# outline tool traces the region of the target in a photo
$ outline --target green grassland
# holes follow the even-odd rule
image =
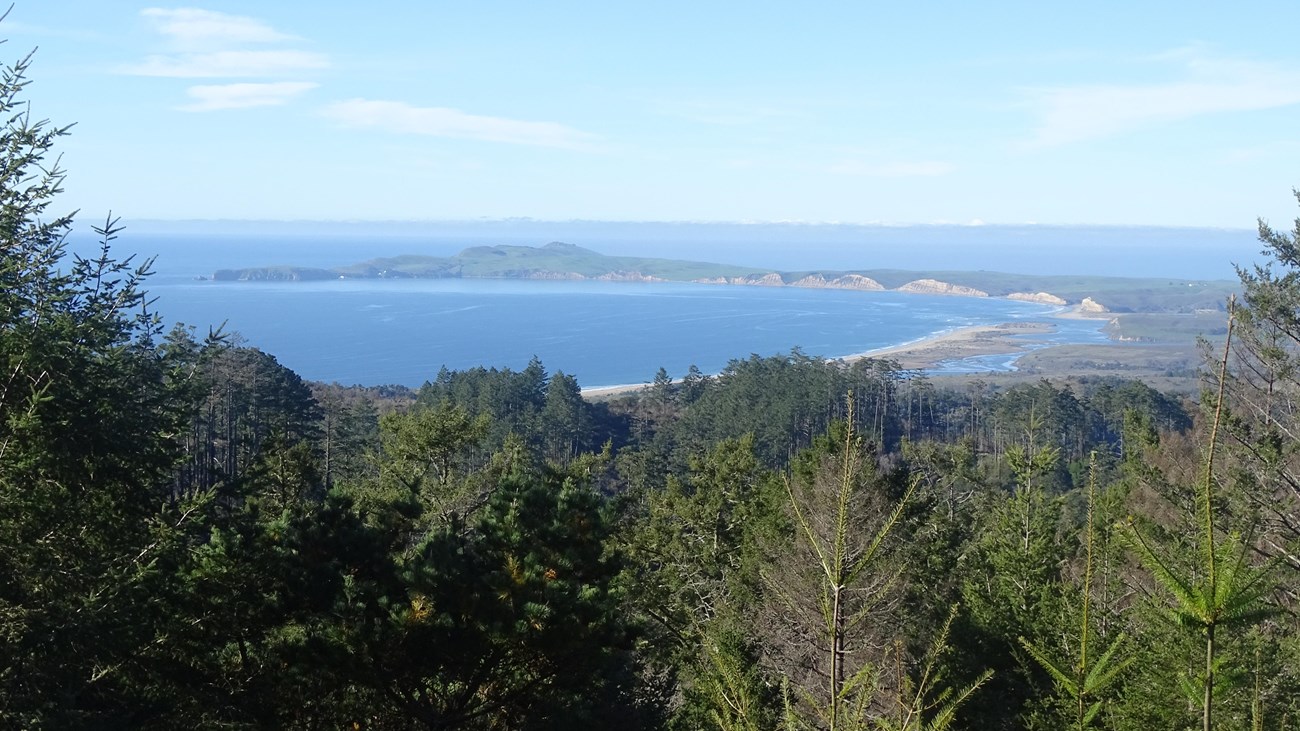
[[[1180,343],[1201,337],[1211,340],[1221,340],[1226,333],[1227,312],[1215,310],[1188,313],[1176,312],[1147,312],[1127,313],[1114,318],[1106,327],[1107,333],[1117,341],[1155,344]]]

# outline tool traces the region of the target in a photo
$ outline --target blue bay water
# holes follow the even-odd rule
[[[218,268],[280,264],[329,267],[375,257],[411,252],[454,253],[467,241],[400,237],[363,238],[300,236],[196,236],[148,234],[117,243],[114,253],[158,257],[148,287],[167,323],[185,322],[204,334],[210,326],[224,325],[308,379],[372,385],[394,383],[416,386],[435,377],[440,368],[462,369],[476,366],[522,368],[536,355],[549,370],[574,374],[584,387],[648,382],[660,366],[678,378],[692,365],[714,374],[734,358],[785,353],[796,347],[811,356],[836,357],[908,342],[959,327],[1013,321],[1050,321],[1058,327],[1054,342],[1104,341],[1097,322],[1050,319],[1054,308],[1005,300],[872,292],[658,283],[653,284],[503,280],[341,281],[277,283],[220,283],[195,279]],[[984,358],[945,364],[943,371],[1000,370],[1011,366],[1008,358]],[[73,250],[88,253],[91,241],[74,238]],[[715,257],[746,264],[745,257]]]
[[[344,281],[287,283],[172,283],[151,288],[166,319],[205,327],[222,323],[308,379],[346,383],[418,385],[435,377],[440,367],[463,369],[476,366],[522,368],[536,355],[549,370],[574,374],[584,387],[649,382],[660,365],[677,378],[693,364],[708,374],[720,371],[730,359],[787,352],[796,347],[809,355],[836,357],[906,342],[962,326],[1045,318],[1053,308],[997,299],[957,298],[888,292],[788,289],[666,283],[653,284],[490,280]]]

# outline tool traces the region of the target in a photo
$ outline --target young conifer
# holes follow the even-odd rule
[[[1235,318],[1234,302],[1230,300],[1227,332],[1218,378],[1218,390],[1213,400],[1214,414],[1197,497],[1200,528],[1200,563],[1192,571],[1183,571],[1168,560],[1158,546],[1130,521],[1125,535],[1128,543],[1159,585],[1169,596],[1168,616],[1178,625],[1197,631],[1204,637],[1204,669],[1199,678],[1187,680],[1184,689],[1191,698],[1199,694],[1203,731],[1213,731],[1215,685],[1218,669],[1219,643],[1224,640],[1223,632],[1250,627],[1272,613],[1263,598],[1273,590],[1270,570],[1250,565],[1251,543],[1238,534],[1230,534],[1220,539],[1215,524],[1217,502],[1214,487],[1215,450],[1224,413],[1223,400]]]
[[[1077,657],[1073,660],[1054,658],[1044,649],[1023,637],[1019,638],[1021,645],[1052,677],[1058,686],[1068,697],[1074,712],[1074,730],[1081,731],[1093,727],[1103,706],[1102,696],[1132,661],[1132,657],[1117,659],[1118,653],[1127,638],[1120,632],[1099,656],[1090,656],[1090,612],[1092,583],[1094,571],[1094,546],[1097,461],[1095,451],[1090,457],[1085,534],[1085,553],[1084,576],[1081,599],[1081,614]]]

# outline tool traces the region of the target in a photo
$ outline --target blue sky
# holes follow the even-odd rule
[[[7,60],[38,47],[30,73],[33,115],[77,126],[60,145],[68,177],[61,202],[93,219],[110,210],[130,219],[421,220],[527,217],[542,219],[1120,224],[1249,228],[1259,215],[1285,227],[1297,211],[1290,190],[1300,184],[1300,2],[1179,2],[795,3],[737,2],[577,3],[555,2],[218,2],[189,6],[136,4],[114,0],[20,0],[0,28]]]

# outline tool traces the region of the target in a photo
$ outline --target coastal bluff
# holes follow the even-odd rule
[[[828,278],[820,273],[803,276],[788,282],[786,277],[776,272],[770,272],[765,274],[730,277],[713,277],[694,279],[694,283],[752,286],[767,286],[776,287],[785,286],[803,288],[836,289],[867,291],[882,291],[886,289],[883,285],[869,277],[857,274],[845,274]]]
[[[1006,295],[1006,299],[1052,305],[1063,306],[1068,304],[1067,300],[1058,296],[1045,292],[1030,293],[1024,292],[1015,292]]]
[[[969,286],[959,285],[928,278],[924,278],[911,281],[897,288],[898,291],[922,294],[947,295],[974,297],[988,297],[990,293]]]
[[[847,274],[829,279],[820,274],[812,274],[792,282],[790,286],[811,288],[845,289],[867,291],[882,291],[886,288],[875,280],[869,277],[857,274]]]
[[[404,255],[377,258],[334,268],[283,265],[220,269],[211,275],[194,277],[219,282],[301,282],[335,280],[397,279],[501,279],[646,283],[692,283],[722,285],[895,292],[966,297],[993,297],[1059,307],[1075,304],[1081,313],[1177,312],[1189,313],[1220,308],[1225,297],[1234,290],[1231,282],[1167,279],[1019,274],[990,271],[914,271],[885,269],[779,271],[774,269],[685,260],[608,255],[573,244],[553,242],[540,246],[507,245],[471,246],[452,256]]]

